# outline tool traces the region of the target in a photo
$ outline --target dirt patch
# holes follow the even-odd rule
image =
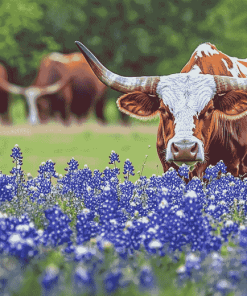
[[[72,124],[68,127],[66,127],[60,124],[55,123],[53,124],[31,126],[27,124],[15,126],[0,126],[0,135],[25,136],[30,136],[34,134],[55,133],[64,134],[68,134],[81,133],[87,131],[102,133],[111,133],[127,134],[136,132],[139,133],[144,133],[157,134],[158,126],[148,126],[136,125],[126,126],[116,125],[118,126],[110,125],[102,125],[95,123],[84,123],[80,125]]]

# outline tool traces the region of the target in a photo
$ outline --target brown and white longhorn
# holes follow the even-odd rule
[[[117,101],[118,108],[123,112],[139,119],[147,119],[159,114],[160,118],[157,140],[157,150],[165,173],[171,166],[178,169],[177,163],[183,162],[187,163],[198,162],[190,175],[202,176],[205,169],[209,164],[215,164],[222,159],[228,167],[229,171],[236,175],[247,172],[247,165],[246,161],[247,149],[247,79],[242,78],[247,72],[247,61],[229,57],[217,50],[215,46],[209,43],[202,44],[195,51],[190,60],[181,73],[164,76],[132,77],[126,77],[120,76],[106,69],[82,43],[76,41],[76,44],[100,80],[111,88],[124,93]],[[236,69],[240,69],[237,63],[241,63],[241,75],[236,75]],[[229,77],[234,73],[236,77]]]
[[[38,114],[37,103],[37,99],[47,94],[53,94],[57,92],[63,88],[68,82],[70,77],[68,76],[70,75],[65,75],[58,81],[50,85],[42,87],[43,86],[34,86],[24,87],[18,86],[9,82],[6,78],[7,77],[0,76],[0,88],[1,90],[6,92],[7,93],[23,95],[25,98],[27,102],[29,108],[29,112],[28,121],[31,125],[35,125],[40,123]]]

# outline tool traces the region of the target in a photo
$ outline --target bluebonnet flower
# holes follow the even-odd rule
[[[233,289],[233,287],[231,283],[225,279],[222,279],[218,281],[216,285],[215,289],[221,293],[222,295],[226,295],[232,291]]]
[[[88,248],[83,246],[77,246],[74,251],[75,257],[75,261],[82,261],[82,260],[86,263],[91,261],[93,256],[97,255],[96,254],[96,249],[92,248]]]
[[[224,226],[221,230],[221,234],[225,241],[226,243],[228,240],[228,236],[233,233],[237,233],[238,231],[239,225],[230,220],[228,220],[224,222]]]
[[[124,169],[123,174],[126,175],[127,173],[127,176],[125,176],[125,180],[126,178],[128,181],[129,177],[129,174],[133,176],[135,175],[134,172],[134,168],[132,164],[129,159],[126,159],[125,163],[124,164]]]
[[[182,166],[180,166],[178,170],[178,174],[182,177],[188,178],[189,176],[189,166],[185,164],[182,164]]]
[[[56,173],[55,168],[54,169],[55,164],[52,160],[48,160],[48,162],[47,160],[45,164],[44,161],[40,166],[38,172],[39,174],[44,176],[46,179],[46,177],[50,178],[52,176],[56,178],[58,178],[58,174]]]
[[[187,255],[186,256],[185,263],[186,271],[189,277],[190,276],[192,275],[192,271],[194,270],[198,271],[201,267],[201,263],[200,265],[201,260],[200,257],[195,256],[195,254],[191,253]]]
[[[240,272],[239,270],[229,270],[228,273],[228,277],[232,284],[236,284],[240,281],[241,277]]]
[[[10,155],[13,159],[13,162],[16,162],[18,166],[19,164],[20,166],[24,163],[22,163],[23,156],[22,158],[22,153],[18,145],[16,144],[14,148],[12,150],[12,154]]]
[[[45,294],[44,292],[45,295],[50,295],[52,291],[56,286],[58,284],[59,276],[59,270],[55,265],[51,264],[46,269],[42,279],[41,280],[41,285],[44,290]]]
[[[116,162],[120,163],[119,156],[116,152],[115,154],[115,150],[114,152],[113,149],[109,157],[110,159],[109,165],[110,164],[115,164],[115,162]]]
[[[110,293],[109,294],[114,292],[119,288],[120,284],[120,279],[122,276],[122,272],[119,270],[115,271],[111,271],[107,273],[104,279],[104,287],[106,291],[106,293]]]
[[[99,230],[98,223],[94,222],[93,220],[95,215],[94,212],[90,211],[90,210],[85,208],[77,217],[77,222],[76,226],[77,234],[77,243],[78,245],[84,243],[82,242],[89,241],[91,238],[96,237],[96,236]]]
[[[90,271],[84,267],[79,265],[76,269],[74,275],[74,281],[79,294],[83,288],[83,291],[88,293],[90,294],[94,294],[96,287],[95,282],[93,277],[93,273],[94,272]]]
[[[222,172],[220,173],[226,174],[227,172],[227,168],[223,161],[224,160],[220,160],[216,165],[217,169],[220,171]]]
[[[13,198],[13,188],[15,188],[15,185],[13,185],[13,181],[14,181],[13,177],[4,175],[5,174],[0,174],[0,203],[6,201],[11,201]]]
[[[45,214],[46,218],[50,221],[48,226],[45,230],[43,234],[43,242],[45,246],[49,244],[50,243],[54,246],[61,245],[66,242],[69,243],[71,242],[70,237],[72,233],[72,231],[69,226],[69,224],[71,221],[60,209],[57,205],[53,207],[53,208],[45,210]]]
[[[72,156],[72,159],[67,163],[69,166],[69,168],[65,168],[66,171],[73,171],[77,170],[79,165],[78,162],[79,161],[76,161]]]
[[[239,239],[239,245],[243,248],[247,248],[247,227],[242,227],[240,228]]]
[[[28,260],[34,256],[38,253],[37,248],[36,248],[40,242],[40,238],[38,233],[33,224],[26,215],[25,215],[20,218],[6,217],[0,217],[0,253],[5,252],[15,256],[21,260],[28,262]]]
[[[205,172],[205,176],[204,174],[203,178],[208,179],[208,180],[217,178],[219,171],[219,167],[210,165],[206,168]]]
[[[139,276],[139,287],[141,291],[145,291],[146,292],[148,290],[152,290],[155,286],[155,278],[154,274],[149,266],[143,266],[140,271]]]

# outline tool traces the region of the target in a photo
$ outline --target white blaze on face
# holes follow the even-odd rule
[[[174,74],[167,76],[162,76],[156,90],[158,96],[162,99],[164,104],[167,105],[174,116],[175,120],[175,135],[168,143],[168,147],[170,141],[175,142],[183,140],[186,140],[198,143],[202,150],[202,145],[201,141],[193,136],[193,128],[195,128],[194,120],[194,116],[198,116],[200,113],[213,97],[216,93],[216,84],[212,75],[194,75],[194,73],[182,73],[178,74]]]
[[[26,98],[29,108],[29,113],[30,111],[28,122],[32,125],[34,125],[39,123],[38,115],[38,111],[36,103],[36,99],[40,92],[37,87],[29,87],[25,92],[24,94]]]

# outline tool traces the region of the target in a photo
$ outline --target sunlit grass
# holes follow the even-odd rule
[[[0,148],[0,169],[4,173],[8,175],[13,165],[9,157],[14,146],[17,143],[23,152],[23,170],[27,173],[31,173],[34,177],[37,176],[37,171],[41,163],[51,159],[56,163],[55,167],[58,174],[64,174],[67,163],[73,157],[78,161],[81,169],[87,164],[91,170],[98,169],[102,172],[106,166],[112,167],[108,163],[110,153],[113,150],[120,154],[120,162],[119,167],[122,168],[125,160],[128,158],[132,161],[135,168],[135,176],[131,178],[133,182],[139,178],[138,171],[141,171],[146,155],[148,155],[143,171],[143,174],[149,177],[153,174],[161,174],[162,170],[156,149],[156,134],[150,134],[134,132],[128,134],[112,133],[98,133],[89,129],[80,133],[63,134],[61,133],[50,132],[25,136],[7,135],[1,135]],[[24,101],[16,95],[11,103],[11,115],[13,119],[13,123],[15,127],[26,123]],[[119,114],[114,100],[109,100],[106,109],[106,116],[111,125],[118,125]],[[131,119],[133,125],[152,125],[156,122],[142,122]],[[87,121],[94,123],[94,116],[91,116]],[[147,147],[151,144],[151,148]]]

